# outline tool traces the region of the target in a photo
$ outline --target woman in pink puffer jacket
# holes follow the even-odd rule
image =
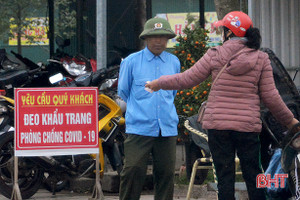
[[[169,90],[178,90],[190,88],[200,83],[212,75],[213,81],[226,63],[228,65],[217,80],[209,95],[205,112],[202,124],[203,128],[208,130],[208,141],[215,167],[218,181],[218,195],[220,200],[224,199],[229,200],[234,199],[235,166],[234,162],[236,152],[240,160],[243,177],[247,185],[248,195],[250,200],[261,200],[265,199],[264,189],[256,189],[256,176],[262,172],[260,164],[260,142],[258,137],[262,127],[260,116],[260,106],[261,100],[278,121],[289,128],[298,122],[282,100],[275,86],[272,69],[268,55],[260,50],[261,37],[258,28],[253,28],[253,23],[249,16],[242,12],[236,11],[228,13],[228,14],[214,25],[223,27],[223,37],[224,41],[223,45],[209,49],[205,55],[193,66],[188,70],[179,74],[164,76],[145,85],[155,91],[160,89]]]

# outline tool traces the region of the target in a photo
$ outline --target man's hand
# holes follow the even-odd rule
[[[145,85],[146,88],[149,88],[154,91],[157,91],[161,89],[158,83],[158,82],[157,78],[156,80],[154,80],[150,82]]]

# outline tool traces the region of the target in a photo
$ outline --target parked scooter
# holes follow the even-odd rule
[[[51,77],[56,74],[61,72],[62,68],[55,71],[51,70],[48,70],[48,67],[42,64],[37,64],[25,57],[12,51],[10,52],[15,56],[14,58],[16,63],[20,63],[20,66],[25,66],[21,68],[19,67],[11,68],[5,67],[5,70],[0,71],[0,89],[5,90],[6,96],[12,98],[13,98],[14,94],[14,88],[17,87],[53,87],[59,85],[51,82],[52,78]],[[66,77],[63,77],[62,83],[66,82]],[[70,69],[70,73],[73,69]]]
[[[300,200],[300,176],[299,178],[300,172],[300,123],[298,123],[288,132],[283,141],[282,144],[283,145],[281,157],[281,165],[284,172],[288,174],[288,186],[290,191],[292,195],[296,200]]]
[[[58,48],[55,53],[50,59],[46,60],[50,63],[47,66],[47,70],[51,75],[55,75],[58,71],[59,72],[64,76],[65,80],[67,83],[71,82],[77,77],[81,75],[83,75],[89,72],[94,72],[97,70],[96,61],[95,59],[89,59],[82,55],[83,54],[78,54],[75,56],[71,56],[64,51],[64,48],[70,45],[70,39],[64,39],[60,37],[56,37],[56,43],[58,46]]]
[[[17,70],[25,69],[27,68],[26,65],[19,60],[15,57],[8,54],[7,55],[6,49],[0,49],[0,72],[7,70],[19,69]]]
[[[58,47],[54,55],[49,59],[48,58],[49,65],[47,68],[48,71],[55,71],[53,72],[61,71],[61,72],[65,78],[66,76],[69,82],[75,78],[81,75],[91,72],[96,72],[97,70],[96,60],[92,58],[88,58],[81,54],[79,54],[72,56],[65,52],[65,48],[70,45],[70,39],[64,39],[60,37],[56,37],[56,43]],[[107,53],[107,64],[106,68],[109,69],[109,68],[120,64],[123,58],[127,57],[131,53],[135,51],[134,49],[120,48],[114,45],[113,50],[109,50]]]

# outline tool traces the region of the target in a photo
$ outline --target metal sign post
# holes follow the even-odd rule
[[[22,200],[22,198],[18,183],[18,157],[14,156],[14,174],[13,189],[11,197],[11,200]]]
[[[94,188],[92,195],[92,197],[87,200],[104,200],[104,196],[101,185],[100,181],[100,177],[99,162],[99,154],[97,154],[96,157],[96,180]]]

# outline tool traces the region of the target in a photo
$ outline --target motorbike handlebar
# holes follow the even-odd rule
[[[292,140],[297,134],[298,133],[300,132],[300,122],[296,124],[289,130],[287,132],[285,135],[281,144],[282,144],[282,147],[284,147],[292,141]]]
[[[20,60],[31,69],[35,69],[40,67],[35,63],[29,59],[25,57],[24,57],[21,55],[11,50],[11,52],[14,56]]]
[[[119,69],[121,67],[118,65],[111,67],[107,69],[106,68],[98,70],[94,73],[93,72],[93,77],[91,83],[92,86],[99,86],[99,83],[100,85],[102,81],[106,79],[109,74],[114,71]]]
[[[42,67],[41,67],[31,70],[28,71],[28,75],[30,75],[31,76],[39,73],[40,74],[46,74],[49,72],[47,71],[41,71]]]
[[[84,61],[84,62],[88,62],[90,60],[83,55],[84,54],[78,53],[76,57]]]
[[[47,59],[48,62],[52,62],[60,64],[62,64],[62,62],[54,59]]]
[[[106,73],[109,73],[116,70],[120,68],[120,65],[116,65],[116,66],[111,67],[107,69],[106,68]]]
[[[11,50],[11,53],[18,58],[21,58],[22,60],[22,56],[19,54]]]
[[[99,70],[98,70],[93,74],[98,74],[95,76],[99,75],[97,76],[101,75],[103,77],[109,74],[109,73],[119,69],[121,67],[118,65],[111,67],[107,69],[108,68],[103,68]]]

